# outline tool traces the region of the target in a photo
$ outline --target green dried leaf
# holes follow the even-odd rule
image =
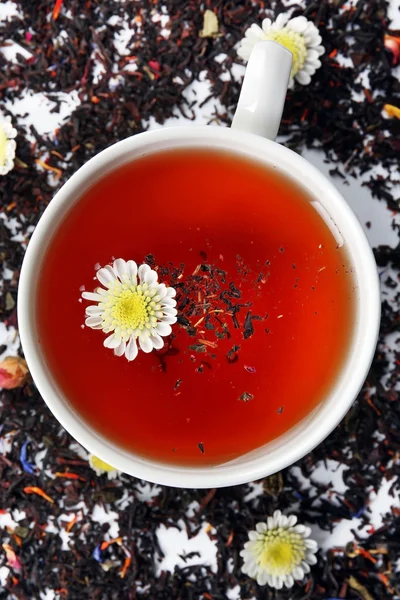
[[[17,535],[21,538],[23,539],[27,537],[30,531],[29,528],[21,526],[16,526],[13,533]]]
[[[5,309],[8,311],[12,310],[15,306],[15,301],[13,297],[10,292],[7,292],[5,300]]]

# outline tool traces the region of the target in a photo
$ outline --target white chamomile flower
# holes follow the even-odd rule
[[[11,116],[0,117],[0,175],[6,175],[14,166],[14,162],[16,146],[15,138],[17,134],[17,130],[11,125]]]
[[[242,572],[257,580],[258,585],[268,585],[280,590],[283,586],[290,587],[294,584],[294,580],[301,580],[306,573],[310,572],[310,565],[314,565],[317,561],[315,554],[318,548],[315,541],[308,539],[312,529],[303,525],[296,525],[297,521],[296,516],[285,516],[277,509],[272,517],[268,517],[267,522],[257,523],[255,531],[249,531],[249,541],[245,543],[244,548],[240,553],[244,560]]]
[[[110,334],[104,341],[104,346],[114,350],[115,355],[120,356],[125,355],[128,361],[134,360],[138,353],[137,339],[142,352],[149,353],[154,349],[161,349],[164,344],[162,337],[167,336],[172,332],[171,325],[177,321],[177,314],[175,297],[176,293],[175,289],[158,282],[158,274],[146,264],[139,266],[132,260],[126,261],[120,258],[115,260],[112,266],[108,265],[99,269],[96,274],[98,280],[105,287],[98,287],[92,292],[83,292],[82,297],[98,304],[86,307],[86,317],[85,324],[94,329],[102,329],[104,333]]]
[[[107,474],[108,479],[111,480],[117,478],[119,474],[119,471],[93,454],[89,454],[89,462],[90,466],[95,472],[97,476],[101,476],[103,474]]]
[[[275,41],[286,47],[292,54],[292,66],[289,87],[293,87],[294,79],[301,84],[306,85],[310,83],[311,77],[321,65],[319,58],[325,51],[321,43],[322,39],[316,26],[304,16],[299,16],[289,20],[289,15],[281,13],[273,23],[268,17],[262,21],[262,28],[254,23],[245,33],[245,37],[241,40],[237,53],[243,60],[248,61],[252,50],[255,44],[260,41],[271,40]]]

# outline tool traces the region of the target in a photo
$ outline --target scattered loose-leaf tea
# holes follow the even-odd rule
[[[345,419],[322,444],[292,467],[257,483],[216,490],[181,490],[149,485],[124,475],[110,482],[105,474],[98,478],[72,438],[57,422],[29,379],[24,388],[0,391],[0,559],[2,600],[60,596],[76,600],[128,598],[179,600],[237,597],[270,600],[277,595],[242,574],[239,554],[252,528],[279,507],[286,514],[294,511],[301,522],[314,525],[326,547],[308,576],[289,590],[279,590],[279,600],[357,600],[367,593],[376,600],[394,600],[400,588],[399,569],[400,513],[395,501],[399,492],[400,456],[399,350],[387,346],[387,338],[400,342],[399,305],[400,249],[385,245],[375,249],[382,285],[382,322],[378,348],[366,383]],[[398,106],[399,85],[396,68],[399,34],[391,20],[395,14],[386,0],[359,1],[307,0],[303,2],[240,0],[225,2],[194,0],[70,2],[42,0],[40,4],[19,1],[1,3],[14,14],[0,21],[2,39],[0,101],[3,114],[13,113],[13,125],[18,129],[16,167],[0,180],[3,213],[0,219],[0,260],[3,270],[0,316],[14,341],[18,324],[16,306],[18,279],[27,239],[56,190],[88,159],[111,144],[156,124],[199,117],[215,125],[230,125],[243,74],[235,47],[251,24],[290,9],[292,17],[304,15],[318,26],[326,52],[311,84],[289,90],[280,130],[287,144],[298,151],[313,146],[335,163],[330,174],[341,179],[359,176],[384,205],[398,211],[399,199],[391,184],[398,178],[399,121],[382,110],[386,104]],[[204,528],[217,551],[215,568],[184,554],[179,566],[157,572],[163,553],[157,532],[180,527],[192,539]],[[27,98],[41,99],[50,96],[49,123],[61,110],[63,123],[40,132],[33,112],[28,115]],[[242,350],[245,340],[228,345],[224,359],[238,363],[249,378],[238,394],[252,389],[255,375],[245,371]],[[219,38],[200,38],[206,6],[217,14]],[[157,357],[157,368],[166,369],[177,354],[173,346]],[[211,87],[208,96],[196,95],[193,84],[199,78]],[[199,373],[205,374],[213,356],[197,355]],[[367,226],[374,233],[380,226],[380,220],[366,210]],[[266,337],[274,336],[270,318],[253,326],[262,325]],[[54,503],[35,493],[24,493],[24,487],[39,487]],[[378,502],[370,502],[376,493],[388,500],[377,515]],[[118,535],[131,555],[131,565],[120,543],[107,544]],[[21,45],[12,59],[7,52],[11,40]],[[10,546],[16,556],[15,569],[6,563]],[[215,330],[213,318],[203,320],[206,333]],[[22,447],[35,475],[24,470]],[[193,320],[181,315],[180,324],[188,328]],[[326,481],[313,477],[326,466]],[[208,263],[202,247],[198,265]],[[269,271],[269,255],[259,272]],[[248,311],[241,307],[239,323]],[[70,99],[77,99],[76,109],[70,107]],[[71,479],[54,475],[69,472]],[[175,394],[186,387],[184,379]],[[222,430],[230,428],[227,416]]]

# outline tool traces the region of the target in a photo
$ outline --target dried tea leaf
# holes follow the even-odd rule
[[[254,395],[246,391],[244,393],[240,395],[239,400],[241,401],[248,402],[254,398]]]
[[[272,475],[266,478],[263,483],[263,486],[265,493],[273,497],[279,497],[283,490],[283,481],[282,472],[277,473]]]
[[[142,69],[148,76],[152,82],[155,78],[155,76],[154,74],[147,66],[143,66]]]
[[[7,292],[5,300],[6,300],[5,305],[5,309],[8,311],[12,310],[15,306],[15,301],[13,297],[10,292]]]
[[[351,575],[348,579],[348,582],[349,586],[358,592],[364,600],[375,600],[375,599],[368,591],[365,586],[362,585],[355,577]]]
[[[207,9],[204,14],[203,19],[203,28],[198,35],[203,38],[211,37],[212,38],[220,37],[222,34],[218,33],[219,24],[218,19],[216,15],[213,11]]]
[[[19,536],[19,537],[23,539],[27,537],[29,535],[30,531],[30,529],[26,527],[19,526],[15,527],[15,528],[13,533]]]

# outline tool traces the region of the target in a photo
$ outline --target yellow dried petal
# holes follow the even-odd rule
[[[204,14],[203,19],[203,28],[198,35],[203,38],[210,37],[218,37],[223,34],[218,33],[219,24],[218,23],[218,19],[216,15],[213,11],[207,9]]]
[[[384,107],[385,112],[386,112],[390,119],[391,118],[395,118],[400,119],[400,108],[393,105],[387,104],[385,104]]]
[[[92,454],[91,454],[89,459],[90,465],[98,474],[101,472],[109,472],[116,471],[116,469],[112,466],[107,463],[96,456]]]

